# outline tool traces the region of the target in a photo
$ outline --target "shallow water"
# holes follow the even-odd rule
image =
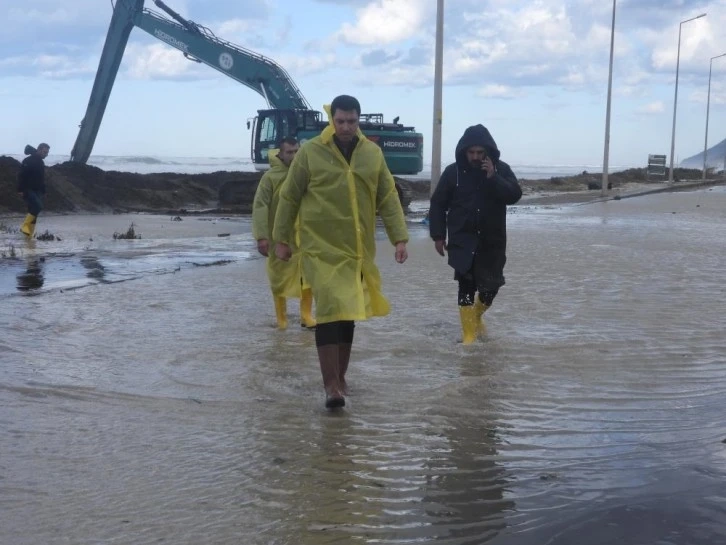
[[[435,254],[424,226],[411,222],[410,261],[396,266],[392,250],[382,239],[378,258],[393,311],[389,317],[358,323],[350,373],[351,392],[345,412],[329,414],[325,410],[312,332],[296,328],[297,303],[290,301],[291,329],[277,332],[262,260],[255,255],[248,218],[186,218],[180,223],[159,215],[41,217],[39,225],[64,239],[27,247],[16,235],[0,234],[0,250],[16,243],[16,259],[0,259],[0,543],[10,545],[46,543],[303,544],[365,543],[522,544],[712,544],[726,541],[726,423],[726,342],[723,335],[726,191],[717,189],[566,207],[514,207],[510,215],[507,282],[487,316],[487,339],[467,348],[458,343],[456,286],[446,262]],[[141,240],[112,240],[133,221]]]

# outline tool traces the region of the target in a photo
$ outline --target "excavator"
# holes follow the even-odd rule
[[[271,59],[217,37],[211,30],[183,17],[160,0],[152,0],[166,15],[144,7],[144,0],[116,0],[87,109],[71,154],[71,162],[86,163],[91,153],[131,31],[136,26],[165,43],[179,50],[191,61],[204,64],[232,78],[263,96],[270,108],[257,111],[257,116],[246,121],[252,132],[250,154],[256,170],[268,169],[268,151],[276,147],[281,138],[291,136],[302,142],[317,135],[328,123],[323,114],[313,109],[284,68]],[[402,175],[418,174],[423,169],[423,136],[412,127],[400,124],[398,116],[391,122],[384,122],[383,114],[361,114],[360,127],[366,137],[380,146],[391,174]]]

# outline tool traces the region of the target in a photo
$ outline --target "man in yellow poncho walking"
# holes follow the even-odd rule
[[[285,138],[280,142],[279,150],[269,150],[270,169],[265,173],[258,184],[253,203],[252,225],[253,235],[257,243],[258,251],[267,258],[267,271],[274,302],[278,328],[286,329],[288,324],[286,303],[288,298],[301,298],[300,311],[301,325],[308,328],[316,326],[312,313],[312,294],[310,288],[303,283],[299,251],[288,263],[275,257],[272,233],[274,219],[279,200],[279,190],[288,172],[289,167],[299,148],[297,140],[293,138]],[[296,248],[297,233],[294,231],[291,243]]]
[[[408,235],[403,212],[393,178],[386,165],[381,149],[363,135],[359,128],[360,104],[356,98],[346,95],[335,97],[330,106],[331,124],[318,136],[304,143],[291,165],[288,175],[281,189],[272,238],[277,241],[276,254],[281,260],[291,259],[295,220],[299,216],[301,225],[300,241],[303,275],[311,285],[316,304],[316,344],[326,396],[326,408],[344,407],[347,388],[345,377],[351,353],[355,321],[388,314],[390,309],[388,302],[381,292],[381,278],[375,263],[376,246],[375,242],[376,212],[381,216],[390,242],[395,245],[395,259],[399,264],[406,261]]]

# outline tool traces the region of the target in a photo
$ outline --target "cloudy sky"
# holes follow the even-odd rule
[[[481,122],[491,129],[505,160],[515,164],[602,165],[612,4],[611,0],[445,0],[443,161],[451,161],[456,142],[466,126]],[[311,105],[319,109],[335,95],[345,93],[358,95],[364,111],[379,112],[417,127],[431,143],[436,0],[167,0],[167,4],[222,38],[269,57],[285,67]],[[610,166],[643,165],[649,153],[670,153],[679,22],[704,12],[708,16],[682,25],[676,155],[677,161],[703,150],[710,57],[726,52],[726,0],[617,0]],[[100,155],[212,156],[249,156],[248,118],[267,105],[261,96],[210,68],[186,60],[181,53],[137,28],[133,29],[93,152]],[[0,120],[0,153],[20,153],[25,143],[50,142],[56,154],[69,154],[84,114],[112,12],[112,0],[0,0]],[[709,146],[726,137],[726,59],[713,60]],[[157,9],[152,0],[146,0],[146,7]]]

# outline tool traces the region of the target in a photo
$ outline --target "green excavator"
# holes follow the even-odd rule
[[[252,130],[250,153],[256,169],[261,170],[268,168],[268,150],[276,147],[281,137],[292,136],[302,142],[318,134],[329,123],[323,113],[312,109],[288,73],[273,60],[219,38],[209,29],[183,17],[160,0],[153,1],[166,15],[144,8],[144,0],[116,0],[111,20],[85,116],[80,125],[80,130],[71,153],[71,162],[86,163],[91,153],[131,31],[136,26],[158,39],[179,50],[190,60],[210,66],[262,95],[268,103],[269,109],[257,110],[257,116],[247,121],[247,127]],[[412,127],[400,124],[397,117],[391,122],[385,122],[382,114],[361,114],[360,127],[365,136],[381,147],[389,169],[393,174],[404,175],[418,174],[423,169],[423,136]]]

